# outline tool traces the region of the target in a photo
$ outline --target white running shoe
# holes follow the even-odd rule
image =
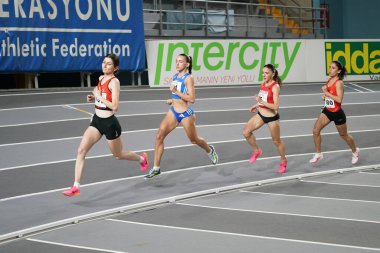
[[[309,162],[313,164],[315,164],[319,161],[323,159],[323,154],[321,153],[315,153],[312,159],[311,158]]]
[[[215,147],[213,145],[209,145],[209,146],[211,150],[211,151],[208,155],[210,159],[211,160],[213,165],[216,165],[218,162],[218,156],[216,152]]]
[[[360,152],[359,148],[356,148],[356,152],[354,153],[352,153],[352,164],[354,164],[358,163],[358,162],[360,159]]]

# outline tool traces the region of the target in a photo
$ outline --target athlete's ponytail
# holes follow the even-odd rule
[[[334,63],[340,71],[338,74],[338,76],[339,80],[343,80],[346,74],[346,69],[340,61],[332,61],[332,63]]]
[[[189,62],[188,60],[189,64],[188,71],[191,75],[192,71],[192,58],[193,57],[189,56],[188,57]]]
[[[275,66],[271,64],[267,64],[263,66],[265,67],[263,68],[267,68],[269,69],[274,73],[273,80],[277,82],[280,86],[282,85],[282,81],[280,77],[279,76],[278,70],[274,67]]]
[[[188,71],[190,75],[192,72],[192,57],[185,54],[178,54],[181,56],[185,57],[187,63],[188,62],[189,64]]]

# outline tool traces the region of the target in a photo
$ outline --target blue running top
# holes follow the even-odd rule
[[[185,83],[185,79],[191,74],[189,73],[187,73],[180,77],[178,77],[178,74],[180,73],[176,73],[173,77],[172,85],[173,84],[174,84],[179,92],[180,92],[187,95],[188,94],[188,90]],[[172,98],[175,99],[181,99],[181,97],[176,94],[172,92]]]

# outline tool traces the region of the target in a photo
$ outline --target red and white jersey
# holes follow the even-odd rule
[[[112,102],[112,93],[110,89],[109,88],[109,84],[112,79],[116,77],[112,77],[104,83],[103,84],[101,83],[103,79],[99,80],[97,87],[100,92],[101,96],[108,101]],[[105,110],[113,110],[109,108],[103,103],[100,100],[96,99],[95,99],[95,107],[96,109]]]
[[[266,88],[265,81],[261,86],[260,91],[258,95],[260,96],[262,100],[268,103],[274,104],[273,96],[273,92],[272,90],[273,86],[277,85],[277,82],[275,81],[273,81],[273,83],[267,87]],[[262,108],[267,108],[264,105],[260,104],[259,103],[259,107]]]
[[[339,103],[335,101],[331,98],[326,96],[325,99],[325,105],[326,109],[332,112],[336,112],[340,110],[341,108],[341,103]],[[332,94],[332,95],[337,96],[337,94],[336,85],[339,80],[338,78],[330,87],[327,85],[330,80],[330,78],[326,83],[327,91]]]

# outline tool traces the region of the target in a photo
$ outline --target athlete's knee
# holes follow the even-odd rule
[[[339,132],[340,137],[344,139],[349,139],[351,136],[347,133],[343,133]]]
[[[113,153],[113,157],[117,160],[120,160],[121,158],[121,153]]]
[[[199,144],[200,140],[198,138],[194,137],[189,137],[190,142],[193,144]]]
[[[274,145],[278,146],[282,144],[282,143],[281,139],[272,139],[272,140],[274,144]]]
[[[248,138],[252,136],[252,131],[251,131],[248,129],[244,128],[242,133],[245,138]]]
[[[79,146],[77,151],[77,155],[80,156],[85,156],[87,152],[83,147]]]
[[[164,138],[165,138],[164,131],[161,129],[159,129],[156,135],[156,142],[163,142]]]
[[[319,136],[321,131],[319,128],[314,127],[313,130],[313,135],[315,136]]]

